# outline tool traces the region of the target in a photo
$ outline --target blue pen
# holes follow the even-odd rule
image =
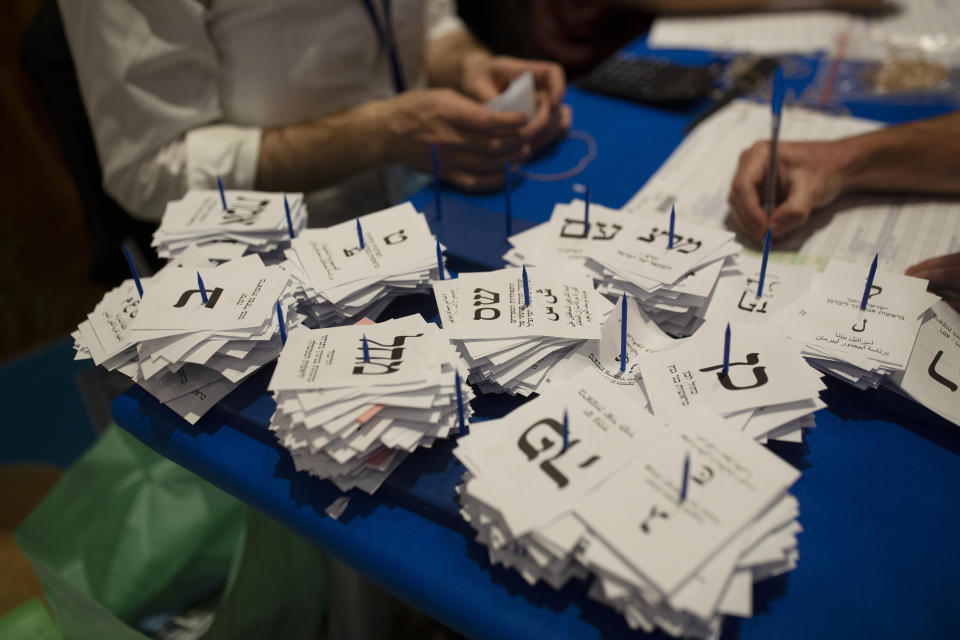
[[[770,245],[771,243],[771,229],[768,228],[765,239],[763,255],[757,293],[757,299],[762,296],[763,289],[768,262]]]
[[[568,447],[569,441],[569,432],[568,417],[568,413],[566,409],[564,409],[563,418],[563,438],[562,451],[566,451]]]
[[[287,224],[290,238],[293,239],[295,236],[290,207],[285,193],[283,195],[283,202],[285,210]]]
[[[512,236],[512,207],[511,166],[509,162],[506,163],[505,188],[505,211],[506,231],[507,237]]]
[[[276,304],[276,308],[278,319],[278,323],[281,339],[282,346],[286,344],[287,337],[285,325],[284,318],[281,306],[279,300],[278,300]]]
[[[357,231],[359,240],[359,245],[360,249],[364,249],[365,245],[361,223],[359,217],[357,217],[356,220]]]
[[[620,371],[625,373],[626,367],[626,363],[627,357],[626,353],[627,333],[627,303],[626,294],[624,293],[622,298],[621,311],[621,335],[620,358]]]
[[[445,272],[443,260],[442,249],[438,240],[436,243],[436,253],[438,265],[439,280],[445,280]]]
[[[143,290],[139,275],[134,262],[126,244],[124,244],[123,249],[128,266],[130,270],[140,297],[141,299],[143,296]]]
[[[201,295],[202,303],[207,305],[208,299],[205,286],[199,271],[197,271],[197,275],[198,287]]]
[[[674,244],[675,220],[675,206],[671,204],[671,211],[669,223],[668,249],[672,249]]]
[[[526,265],[522,265],[522,282],[524,298],[524,306],[530,306],[529,286],[527,272],[525,266]]]
[[[227,205],[224,188],[220,177],[218,175],[217,181],[219,192],[221,200],[222,208],[225,212],[228,209]]]
[[[776,205],[777,181],[777,150],[784,92],[784,82],[782,68],[778,66],[774,73],[771,107],[772,118],[771,125],[771,137],[765,206],[768,220],[771,218]]]
[[[860,306],[860,310],[865,310],[869,299],[875,276],[878,264],[878,259],[879,255],[878,252],[873,260],[868,274],[866,284]]]
[[[725,333],[724,349],[723,360],[723,367],[722,372],[726,375],[729,371],[729,357],[730,351],[731,331],[729,322],[728,321]]]
[[[363,360],[366,364],[370,362],[369,349],[367,340],[365,334],[362,334],[362,352]]]
[[[463,434],[465,430],[465,422],[463,401],[461,385],[461,379],[458,371],[455,371],[455,379],[456,393],[459,428],[460,433]]]
[[[436,218],[439,222],[442,218],[442,211],[440,187],[440,181],[438,163],[438,157],[436,144],[432,142],[431,146],[434,194],[436,215]]]
[[[683,471],[683,475],[680,496],[680,503],[684,502],[687,496],[689,473],[690,455],[688,451],[684,456]]]

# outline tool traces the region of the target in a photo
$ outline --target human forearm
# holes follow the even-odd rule
[[[429,85],[439,87],[461,88],[463,63],[469,58],[484,57],[490,57],[491,53],[484,47],[467,31],[461,29],[435,39],[430,42],[427,49],[426,60]]]
[[[347,176],[380,164],[386,160],[387,150],[383,133],[389,109],[389,101],[375,101],[338,113],[302,123],[268,128],[263,131],[257,168],[256,188],[271,191],[307,191],[333,184]]]
[[[956,162],[960,151],[960,112],[937,118],[909,123],[831,143],[836,154],[844,192],[928,192],[960,194],[960,165]]]

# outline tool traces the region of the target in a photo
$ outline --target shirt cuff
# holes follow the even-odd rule
[[[217,187],[217,177],[221,178],[225,188],[250,190],[255,187],[262,131],[260,127],[244,127],[226,124],[218,124],[194,128],[186,134],[186,151],[187,189],[208,189]]]

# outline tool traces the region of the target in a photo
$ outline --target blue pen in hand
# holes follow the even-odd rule
[[[771,124],[771,139],[765,203],[767,217],[770,221],[776,205],[777,181],[777,151],[783,101],[784,97],[784,82],[782,68],[778,66],[775,72],[773,82],[773,92],[771,104],[772,119]]]

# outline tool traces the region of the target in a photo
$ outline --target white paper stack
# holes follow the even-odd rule
[[[152,243],[161,258],[173,258],[191,245],[196,245],[207,259],[218,261],[232,260],[249,253],[257,253],[266,256],[288,245],[290,236],[282,193],[230,190],[224,191],[227,206],[224,210],[219,190],[189,190],[183,199],[167,203],[160,226],[154,235]],[[307,212],[302,193],[288,193],[287,198],[295,234],[299,234],[306,224]]]
[[[825,388],[820,373],[806,365],[799,351],[778,326],[741,323],[730,323],[731,333],[728,373],[722,373],[726,324],[709,322],[694,335],[672,349],[648,355],[639,364],[643,385],[654,415],[667,421],[685,424],[699,419],[699,414],[713,415],[712,423],[762,442],[771,439],[802,442],[802,429],[816,426],[812,414],[826,405],[818,396]]]
[[[320,327],[350,324],[364,317],[376,319],[396,296],[429,292],[431,278],[440,277],[435,238],[431,233],[423,214],[418,212],[408,202],[359,218],[365,245],[361,249],[357,221],[348,221],[325,229],[309,229],[298,235],[285,253],[288,259],[283,266],[302,283],[301,309],[308,317],[307,326]]]
[[[557,264],[580,267],[591,253],[607,251],[630,221],[636,221],[636,216],[595,204],[590,205],[589,222],[585,223],[585,201],[575,200],[570,203],[560,203],[556,204],[548,221],[507,238],[512,248],[502,257],[507,264],[515,267],[528,266],[546,266]]]
[[[343,491],[356,487],[372,494],[416,447],[431,447],[436,439],[449,437],[460,430],[456,380],[459,374],[465,425],[470,417],[471,388],[466,384],[466,370],[448,338],[437,326],[416,315],[377,324],[367,323],[344,327],[310,330],[302,327],[291,333],[269,385],[278,405],[269,426],[291,454],[297,469],[334,482]],[[363,338],[366,337],[368,360],[364,359]]]
[[[552,268],[528,268],[527,272],[530,305],[525,304],[521,268],[479,273],[464,273],[454,280],[434,282],[434,292],[443,326],[466,361],[470,371],[470,381],[486,392],[504,392],[525,396],[537,391],[552,366],[587,339],[599,339],[603,315],[611,306],[595,291],[590,277],[579,272]]]
[[[725,258],[739,254],[741,247],[736,243],[732,232],[705,227],[678,217],[675,225],[673,248],[669,248],[669,216],[656,215],[641,216],[620,232],[608,247],[592,250],[586,264],[598,282],[598,291],[616,298],[625,293],[637,299],[644,311],[668,333],[680,337],[692,334],[702,324],[709,298],[723,266]]]
[[[284,313],[285,330],[291,329],[303,319],[295,311],[294,283],[280,267],[266,267],[256,254],[215,267],[166,269],[155,277],[143,280],[144,294],[140,300],[132,279],[109,293],[74,335],[79,358],[90,356],[97,364],[124,374],[192,424],[248,376],[278,356],[282,347],[276,307],[278,301]],[[203,303],[197,279],[198,270],[201,275],[208,300]]]
[[[868,266],[833,260],[815,281],[808,295],[795,303],[780,319],[788,335],[802,346],[802,354],[813,367],[862,389],[877,387],[885,377],[901,372],[906,368],[924,313],[938,298],[926,291],[927,280],[877,270],[866,308],[861,311],[860,306],[868,274]]]
[[[909,396],[960,427],[960,314],[941,299],[927,313],[918,334],[905,372],[901,375],[894,376],[892,382]]]
[[[658,627],[677,637],[712,638],[719,635],[723,614],[751,616],[753,582],[793,569],[797,560],[798,504],[786,491],[800,473],[755,442],[707,424],[695,427],[668,426],[645,411],[628,388],[571,381],[569,386],[557,387],[499,420],[489,421],[459,440],[455,453],[468,470],[459,489],[463,516],[477,532],[477,541],[487,546],[491,562],[516,569],[531,585],[541,580],[558,589],[572,578],[589,578],[589,596],[618,610],[630,626],[651,632]],[[563,424],[564,410],[568,415],[566,445]]]

